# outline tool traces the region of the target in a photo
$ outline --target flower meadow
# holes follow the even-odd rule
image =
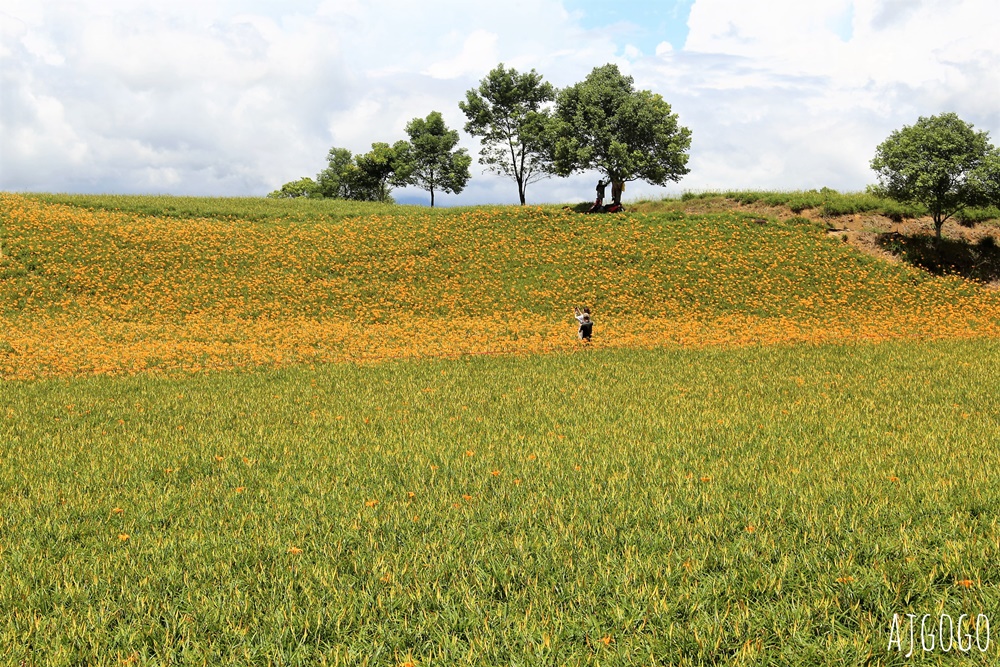
[[[806,223],[757,220],[734,212],[584,216],[556,207],[442,209],[323,202],[4,194],[0,224],[0,665],[984,665],[1000,659],[1000,298],[984,286],[865,256]],[[992,640],[983,650],[892,642],[893,622],[910,614],[960,620],[957,632]],[[591,345],[576,340],[572,306],[591,306],[597,327]]]
[[[934,278],[916,269],[863,256],[811,227],[775,222],[761,225],[748,215],[641,214],[626,216],[585,216],[557,208],[477,208],[428,212],[422,208],[373,206],[370,214],[344,215],[335,202],[319,208],[316,202],[275,202],[240,219],[241,200],[194,209],[205,217],[171,216],[172,198],[159,198],[161,215],[150,215],[157,199],[82,198],[76,205],[5,193],[2,200],[2,257],[0,261],[0,375],[20,379],[106,374],[213,370],[297,364],[490,354],[534,354],[578,349],[570,314],[574,304],[592,307],[597,325],[594,347],[727,346],[916,338],[995,336],[1000,330],[1000,294],[956,278]]]

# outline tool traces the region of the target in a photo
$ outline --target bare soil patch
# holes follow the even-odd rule
[[[829,235],[840,238],[860,251],[888,262],[908,263],[938,275],[955,274],[1000,290],[1000,220],[993,220],[967,227],[952,219],[944,222],[941,243],[934,243],[935,230],[932,217],[897,220],[875,213],[864,213],[835,216],[825,214],[821,208],[811,208],[796,212],[785,206],[774,206],[761,203],[744,204],[720,197],[655,202],[640,202],[629,205],[629,211],[644,212],[675,210],[691,214],[715,213],[736,211],[754,216],[754,221],[765,225],[767,220],[804,219],[824,227]]]
[[[887,261],[909,263],[937,275],[954,274],[982,283],[993,289],[1000,289],[1000,223],[993,221],[966,227],[953,219],[946,221],[942,228],[942,241],[935,244],[935,229],[931,216],[897,221],[882,215],[869,213],[838,216],[825,215],[818,209],[806,209],[796,214],[786,207],[732,204],[732,209],[783,220],[799,217],[826,225],[829,235],[839,237],[860,251]]]

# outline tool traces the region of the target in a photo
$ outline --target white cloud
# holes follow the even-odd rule
[[[808,3],[786,0],[769,3],[767,11],[739,0],[698,0],[692,9],[685,49],[636,67],[637,84],[661,90],[694,133],[690,175],[682,182],[689,188],[732,187],[810,188],[826,185],[843,189],[859,189],[874,178],[867,167],[875,148],[892,130],[915,121],[918,116],[953,111],[984,129],[992,130],[994,143],[1000,142],[1000,48],[993,37],[1000,15],[990,1],[887,3],[870,0],[820,0]],[[844,40],[843,19],[850,18],[850,32]]]
[[[435,78],[446,79],[451,79],[468,74],[479,75],[495,66],[498,60],[497,53],[498,35],[482,29],[474,30],[465,40],[461,52],[453,58],[433,64],[423,72]]]
[[[626,44],[623,50],[623,54],[626,59],[633,60],[639,58],[642,54],[641,50],[637,47],[631,44]]]
[[[778,0],[764,5],[737,0],[697,0],[691,10],[687,43],[676,50],[663,37],[653,56],[638,52],[624,22],[614,30],[585,30],[558,0],[515,3],[469,3],[464,0],[325,0],[186,0],[167,3],[133,0],[5,0],[0,15],[0,81],[5,95],[0,113],[0,188],[72,191],[166,192],[223,195],[264,194],[286,181],[318,173],[332,144],[366,152],[372,142],[402,140],[406,122],[438,109],[451,128],[461,129],[465,121],[456,103],[499,61],[522,70],[535,69],[558,87],[580,81],[593,67],[614,61],[642,87],[661,93],[693,133],[689,176],[668,191],[709,187],[862,187],[872,179],[867,166],[874,148],[889,132],[922,116],[952,110],[1000,140],[1000,51],[996,40],[1000,19],[994,0]],[[441,197],[442,203],[516,200],[515,185],[473,166],[473,178],[463,195]],[[534,183],[528,190],[529,201],[582,200],[592,196],[594,174]],[[630,183],[627,197],[663,193],[662,188]],[[463,133],[461,144],[476,155],[479,142]],[[424,192],[407,190],[399,195],[425,197]]]
[[[60,66],[65,64],[65,57],[47,36],[41,35],[37,33],[28,33],[22,38],[21,42],[27,52],[41,61],[44,65],[53,66]]]

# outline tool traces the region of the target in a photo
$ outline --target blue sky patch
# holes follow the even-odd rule
[[[852,3],[845,12],[838,16],[830,23],[830,27],[839,38],[845,42],[849,42],[853,36],[854,7]]]
[[[640,49],[644,55],[654,55],[657,45],[665,41],[670,43],[675,50],[680,50],[686,41],[688,33],[688,20],[694,0],[619,0],[612,2],[593,0],[565,0],[564,5],[568,11],[581,13],[580,23],[584,28],[592,30],[625,22],[635,25],[635,30],[616,37],[620,47],[631,44]]]

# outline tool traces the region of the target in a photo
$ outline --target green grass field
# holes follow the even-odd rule
[[[2,576],[0,643],[7,664],[116,664],[134,654],[138,664],[399,664],[411,659],[418,664],[908,664],[886,649],[892,613],[995,613],[1000,606],[1000,478],[997,368],[1000,348],[995,342],[935,343],[685,351],[609,351],[510,359],[415,362],[177,378],[95,379],[4,384],[0,486],[7,503],[0,539]],[[997,650],[975,662],[991,665]]]
[[[946,327],[877,343],[792,336],[766,344],[716,342],[706,323],[707,345],[637,337],[638,344],[520,350],[531,354],[465,356],[365,363],[267,364],[221,372],[139,372],[115,376],[79,369],[47,378],[0,380],[0,664],[9,665],[994,665],[1000,656],[999,628],[987,651],[923,651],[889,647],[893,614],[985,618],[1000,628],[1000,338]],[[508,224],[532,226],[539,241],[521,260],[472,231],[503,212],[433,212],[393,245],[358,245],[382,260],[402,261],[436,225],[458,231],[447,251],[467,262],[457,302],[432,302],[442,326],[475,305],[476,281],[486,275],[521,300],[516,307],[543,319],[572,292],[572,282],[549,291],[535,274],[572,269],[573,243],[585,241],[610,260],[632,247],[636,268],[604,267],[584,289],[602,289],[611,314],[652,320],[688,306],[708,317],[753,316],[786,328],[903,314],[911,321],[993,321],[996,296],[979,286],[867,258],[805,226],[773,222],[760,228],[745,216],[664,214],[600,219],[581,229],[561,212],[517,212]],[[59,295],[59,299],[5,310],[9,328],[52,314],[115,325],[128,316],[155,321],[154,303],[131,297],[132,281],[98,281],[89,295],[73,273],[89,256],[110,272],[137,267],[134,252],[120,262],[99,242],[56,259],[53,216],[32,235],[8,213],[2,246],[38,272],[6,264],[0,289]],[[173,219],[183,238],[213,221],[257,233],[280,219],[239,215],[240,203],[190,200],[148,219],[162,203],[134,198],[121,229],[80,212],[68,233],[170,245],[162,232]],[[324,250],[321,221],[303,208],[289,228],[316,243],[269,254],[258,271],[311,283],[291,259]],[[172,297],[212,285],[222,249],[203,243],[167,256],[195,277],[161,293]],[[8,329],[0,355],[14,369],[31,349]],[[374,213],[333,211],[329,224],[363,225]],[[286,303],[274,321],[290,321],[320,300]],[[487,273],[483,252],[509,259],[505,269]],[[410,223],[414,208],[398,207],[378,214]],[[419,281],[401,269],[385,291]],[[422,275],[435,278],[448,264],[427,260]],[[247,295],[264,300],[273,288],[263,281]],[[186,322],[181,305],[161,321]],[[639,275],[643,290],[629,290],[629,272]]]

